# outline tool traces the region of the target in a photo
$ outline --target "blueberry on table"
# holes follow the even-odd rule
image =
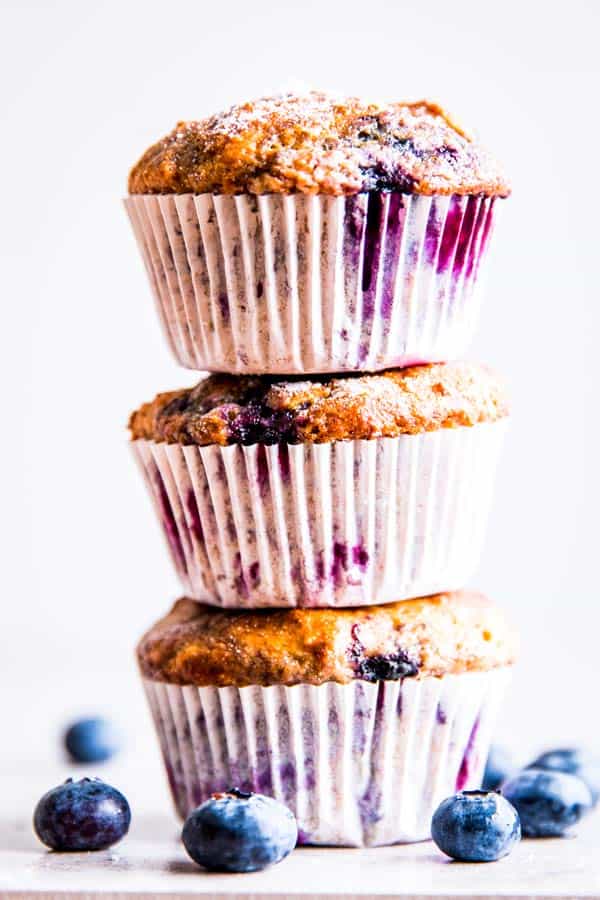
[[[126,799],[118,790],[98,779],[84,778],[78,781],[69,780],[46,793],[37,804],[34,814],[34,829],[40,841],[54,851],[84,851],[105,849],[119,841],[128,831],[131,819],[130,807]]]
[[[502,788],[502,794],[517,810],[520,816],[523,836],[530,837],[562,837],[592,806],[592,796],[586,784],[576,776],[558,771],[529,768],[519,773],[504,784]]]
[[[287,807],[271,798],[260,794],[252,794],[233,789],[228,792],[215,794],[191,813],[184,824],[182,838],[186,851],[195,862],[209,870],[229,872],[248,872],[257,871],[280,861],[294,849],[298,835],[295,817]]]
[[[501,785],[517,769],[510,754],[504,747],[497,745],[492,745],[489,752],[482,781],[482,790],[487,791],[496,791]]]
[[[99,717],[81,719],[71,724],[65,733],[64,740],[68,754],[74,762],[89,763],[101,762],[111,758],[121,747],[121,737],[120,733],[113,723],[106,719]]]
[[[545,752],[527,767],[565,772],[577,776],[586,783],[592,796],[593,805],[596,805],[600,796],[600,756],[596,756],[584,750],[576,748],[562,748]]]
[[[509,854],[521,836],[519,816],[514,807],[500,794],[482,791],[463,791],[443,801],[434,813],[431,827],[432,839],[441,851],[453,859],[468,862],[488,862],[495,861]]]

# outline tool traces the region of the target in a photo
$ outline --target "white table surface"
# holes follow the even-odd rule
[[[135,754],[135,746],[115,762],[94,771],[78,772],[59,760],[43,766],[32,759],[3,759],[0,798],[0,896],[4,899],[72,896],[78,898],[183,897],[193,894],[208,897],[247,898],[335,898],[370,897],[427,898],[486,897],[600,898],[600,812],[581,825],[577,837],[561,840],[523,841],[510,857],[495,864],[453,864],[438,852],[432,842],[366,850],[314,848],[299,848],[281,864],[263,872],[246,875],[217,875],[204,872],[189,860],[179,841],[179,825],[171,811],[158,757],[154,754]],[[37,797],[69,775],[97,774],[126,792],[134,815],[130,832],[123,841],[108,851],[84,854],[52,854],[37,842],[31,827],[31,816]]]

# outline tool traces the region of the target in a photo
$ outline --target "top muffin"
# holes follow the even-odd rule
[[[511,191],[501,169],[488,153],[448,116],[440,106],[427,101],[380,104],[313,91],[303,95],[289,93],[233,106],[229,110],[198,121],[182,122],[168,135],[148,149],[130,172],[128,187],[130,194],[181,194],[185,193],[240,194],[301,193],[337,196],[377,191],[427,195],[470,194],[506,197]]]

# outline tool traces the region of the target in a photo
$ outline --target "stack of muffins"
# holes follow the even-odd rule
[[[476,322],[482,277],[497,208],[510,191],[495,162],[438,107],[430,103],[377,105],[315,93],[260,99],[199,122],[185,122],[146,152],[131,172],[126,206],[145,262],[165,334],[176,359],[187,368],[211,371],[195,387],[161,394],[130,417],[132,444],[186,595],[140,640],[138,658],[177,810],[183,817],[212,793],[233,787],[272,795],[295,811],[302,843],[369,846],[425,839],[436,804],[459,789],[479,787],[497,707],[514,661],[515,637],[500,611],[479,594],[461,589],[477,565],[508,408],[502,384],[486,367],[459,361]]]

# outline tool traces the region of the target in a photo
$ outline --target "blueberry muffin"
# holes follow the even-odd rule
[[[180,122],[173,131],[146,151],[130,173],[126,204],[149,274],[169,343],[178,360],[189,368],[254,374],[277,373],[296,374],[379,370],[413,363],[454,358],[463,352],[475,323],[479,294],[476,287],[499,202],[511,192],[507,180],[493,157],[438,105],[427,101],[380,104],[315,91],[304,94],[286,94],[242,104],[200,121]]]
[[[457,790],[479,787],[496,709],[515,658],[515,635],[500,612],[479,594],[464,591],[360,609],[262,610],[218,610],[187,599],[179,600],[168,615],[153,626],[138,644],[138,658],[177,810],[182,817],[212,793],[233,787],[272,795],[294,810],[304,843],[363,846],[412,841],[428,838],[431,813],[442,799]]]
[[[354,606],[389,602],[462,586],[477,565],[497,459],[508,411],[505,389],[494,373],[473,363],[428,365],[367,375],[278,380],[271,377],[211,375],[194,388],[162,394],[132,414],[130,424],[133,448],[153,499],[178,572],[189,597],[212,604],[233,607]]]

